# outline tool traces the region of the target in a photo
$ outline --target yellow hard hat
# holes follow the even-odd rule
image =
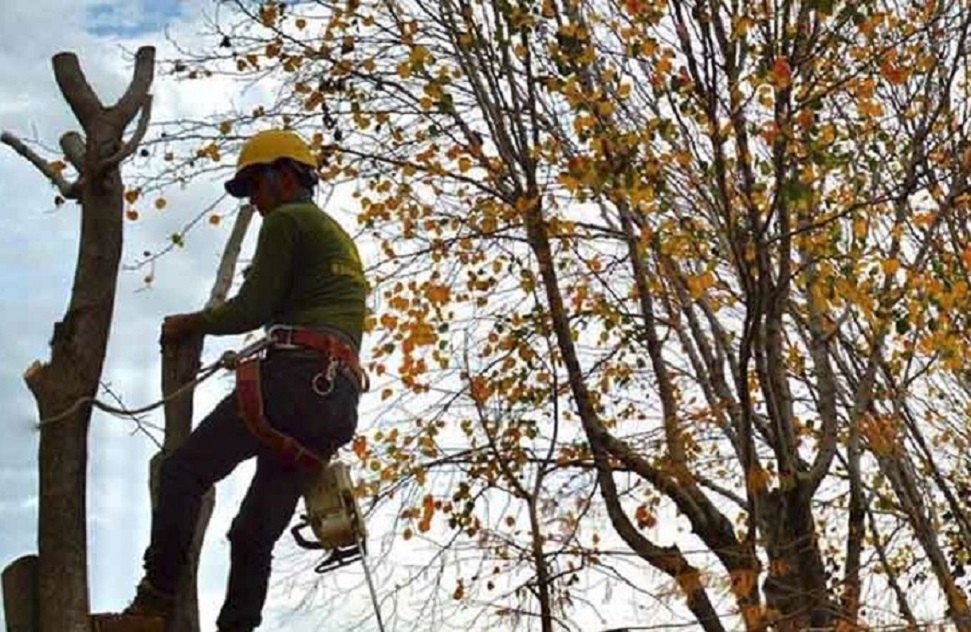
[[[243,144],[238,157],[235,176],[225,184],[226,192],[235,197],[247,197],[249,190],[248,177],[243,173],[247,168],[259,165],[269,165],[281,159],[288,159],[313,169],[317,167],[316,159],[308,144],[294,131],[276,129],[258,132]]]

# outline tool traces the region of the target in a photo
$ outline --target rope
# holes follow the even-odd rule
[[[100,410],[116,416],[132,417],[152,411],[162,406],[203,382],[216,373],[221,368],[232,369],[240,359],[259,351],[258,345],[252,345],[238,353],[233,351],[224,352],[219,360],[200,369],[196,377],[169,394],[154,402],[140,408],[132,409],[117,407],[107,404],[93,396],[85,396],[78,399],[66,410],[54,416],[41,419],[38,423],[38,427],[54,424],[72,416],[84,405],[89,404]]]

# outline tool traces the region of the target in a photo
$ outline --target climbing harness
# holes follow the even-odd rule
[[[267,349],[309,349],[320,352],[325,359],[326,367],[312,378],[312,388],[318,395],[327,396],[332,391],[338,370],[343,370],[362,391],[367,389],[367,377],[359,365],[356,352],[350,345],[334,335],[311,330],[286,327],[272,327],[267,332],[266,343],[249,352],[247,356],[242,356],[235,366],[237,399],[242,417],[249,430],[261,441],[286,461],[306,470],[315,471],[325,468],[326,461],[291,437],[275,429],[265,416],[261,384],[261,363],[264,358],[263,351]]]
[[[326,396],[332,392],[338,371],[342,371],[364,392],[368,387],[367,375],[360,367],[355,350],[337,336],[312,330],[286,327],[273,327],[268,330],[266,338],[243,350],[235,359],[237,401],[245,424],[256,437],[285,460],[315,474],[303,494],[306,513],[290,531],[297,544],[304,549],[325,551],[325,557],[315,568],[315,572],[322,574],[358,561],[362,563],[380,631],[384,632],[379,603],[366,557],[366,526],[355,497],[349,466],[338,460],[327,461],[288,435],[273,428],[265,416],[260,379],[260,364],[264,356],[263,352],[270,349],[310,349],[320,352],[325,359],[325,367],[313,377],[311,386],[317,395]],[[302,534],[309,527],[316,539],[309,539]]]

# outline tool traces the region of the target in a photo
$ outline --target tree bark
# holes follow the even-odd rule
[[[38,560],[39,628],[40,632],[89,632],[89,602],[87,578],[86,496],[87,434],[91,411],[90,401],[97,393],[111,324],[122,245],[123,187],[119,164],[133,152],[147,128],[151,101],[148,91],[154,76],[154,48],[142,47],[137,54],[133,80],[124,96],[113,106],[105,107],[90,87],[75,55],[63,52],[53,57],[53,68],[59,88],[81,124],[85,134],[83,169],[74,188],[80,191],[81,233],[73,287],[66,314],[53,328],[50,363],[35,362],[23,376],[35,398],[40,416]],[[123,133],[138,113],[142,114],[132,140],[123,142]]]

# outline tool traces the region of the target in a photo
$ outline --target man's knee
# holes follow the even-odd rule
[[[175,490],[180,494],[196,496],[201,496],[210,485],[204,472],[200,471],[197,461],[188,457],[182,452],[177,450],[164,459],[160,467],[160,480],[162,487]]]

